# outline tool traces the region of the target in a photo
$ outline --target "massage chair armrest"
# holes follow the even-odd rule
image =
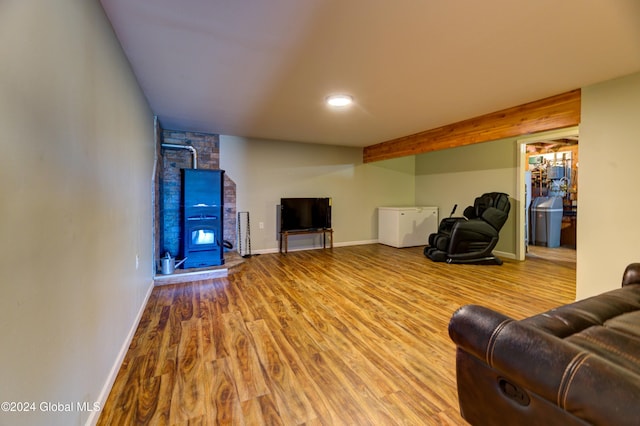
[[[475,241],[487,241],[499,234],[496,229],[482,219],[472,219],[474,220],[461,221],[455,224],[451,234],[456,240]]]
[[[452,230],[450,239],[448,243],[447,251],[450,257],[459,260],[466,260],[475,258],[479,256],[484,257],[491,255],[491,251],[497,243],[498,237],[498,232],[492,227],[481,219],[474,219],[456,224]]]
[[[444,233],[448,235],[450,235],[451,232],[456,223],[461,222],[465,222],[467,219],[463,217],[448,217],[443,219],[442,219],[439,224],[438,233]]]

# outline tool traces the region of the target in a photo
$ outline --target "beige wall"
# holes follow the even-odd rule
[[[414,159],[410,157],[370,164],[362,164],[362,149],[356,148],[277,141],[268,141],[221,135],[220,142],[221,167],[237,184],[237,211],[250,211],[252,252],[272,252],[278,249],[276,207],[282,197],[333,197],[332,221],[337,245],[355,244],[377,241],[377,207],[384,205],[414,205]],[[319,237],[305,238],[291,238],[290,248],[318,247]],[[264,223],[264,228],[260,230],[259,223]]]
[[[2,149],[0,156],[0,292],[0,337],[0,401],[33,401],[37,411],[28,413],[0,413],[0,423],[15,425],[65,425],[85,423],[92,413],[76,409],[75,404],[99,402],[112,369],[120,366],[117,362],[152,283],[152,217],[153,117],[98,1],[62,0],[54,1],[0,1],[0,134]],[[42,412],[40,402],[73,403],[71,412]],[[140,264],[136,270],[136,254]]]
[[[516,138],[500,140],[423,154],[416,156],[416,203],[422,205],[431,205],[439,207],[441,218],[449,215],[454,205],[459,204],[455,216],[462,216],[464,209],[473,203],[475,198],[485,192],[503,192],[510,195],[512,208],[508,219],[500,233],[500,239],[495,251],[499,254],[514,257],[516,245],[516,229],[515,210],[517,159]]]
[[[633,214],[640,211],[640,199],[636,194],[640,176],[640,73],[582,88],[582,121],[580,127],[579,164],[579,209],[577,233],[578,248],[577,257],[577,298],[581,299],[619,286],[623,270],[628,263],[640,261],[640,251],[637,246],[640,239],[640,226]]]

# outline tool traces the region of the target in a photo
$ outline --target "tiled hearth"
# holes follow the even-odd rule
[[[204,268],[176,269],[173,274],[163,275],[158,272],[153,279],[156,286],[183,283],[225,277],[241,266],[245,261],[236,251],[231,251],[224,254],[225,264],[218,266],[213,266]]]

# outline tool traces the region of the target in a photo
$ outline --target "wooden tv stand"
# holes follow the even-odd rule
[[[331,238],[330,244],[330,248],[333,248],[333,228],[324,228],[322,229],[299,230],[283,231],[280,232],[280,242],[279,249],[281,254],[283,251],[283,240],[284,242],[284,253],[288,253],[288,237],[292,235],[315,234],[319,233],[323,234],[323,249],[327,248],[326,244],[327,242],[327,233],[329,233]]]

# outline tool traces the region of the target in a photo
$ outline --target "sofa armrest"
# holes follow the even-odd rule
[[[492,368],[498,370],[521,386],[528,388],[548,400],[555,401],[562,386],[567,367],[572,364],[583,350],[542,330],[521,323],[485,307],[474,305],[467,305],[454,312],[449,325],[449,335],[459,348],[475,356]]]
[[[640,284],[640,263],[630,263],[626,268],[623,275],[622,285],[623,287],[627,285],[634,284]]]
[[[458,309],[451,318],[448,329],[450,337],[456,345],[478,358],[482,359],[486,359],[486,351],[490,344],[491,337],[498,332],[506,324],[515,320],[502,314],[485,307],[476,305],[467,305]]]
[[[455,312],[449,324],[449,333],[459,350],[477,358],[495,372],[496,376],[505,378],[522,389],[588,421],[595,424],[606,424],[614,418],[620,424],[633,424],[637,419],[636,412],[628,407],[635,407],[640,399],[640,377],[574,344],[534,326],[515,320],[484,307],[469,304]],[[599,399],[598,395],[608,395]]]

